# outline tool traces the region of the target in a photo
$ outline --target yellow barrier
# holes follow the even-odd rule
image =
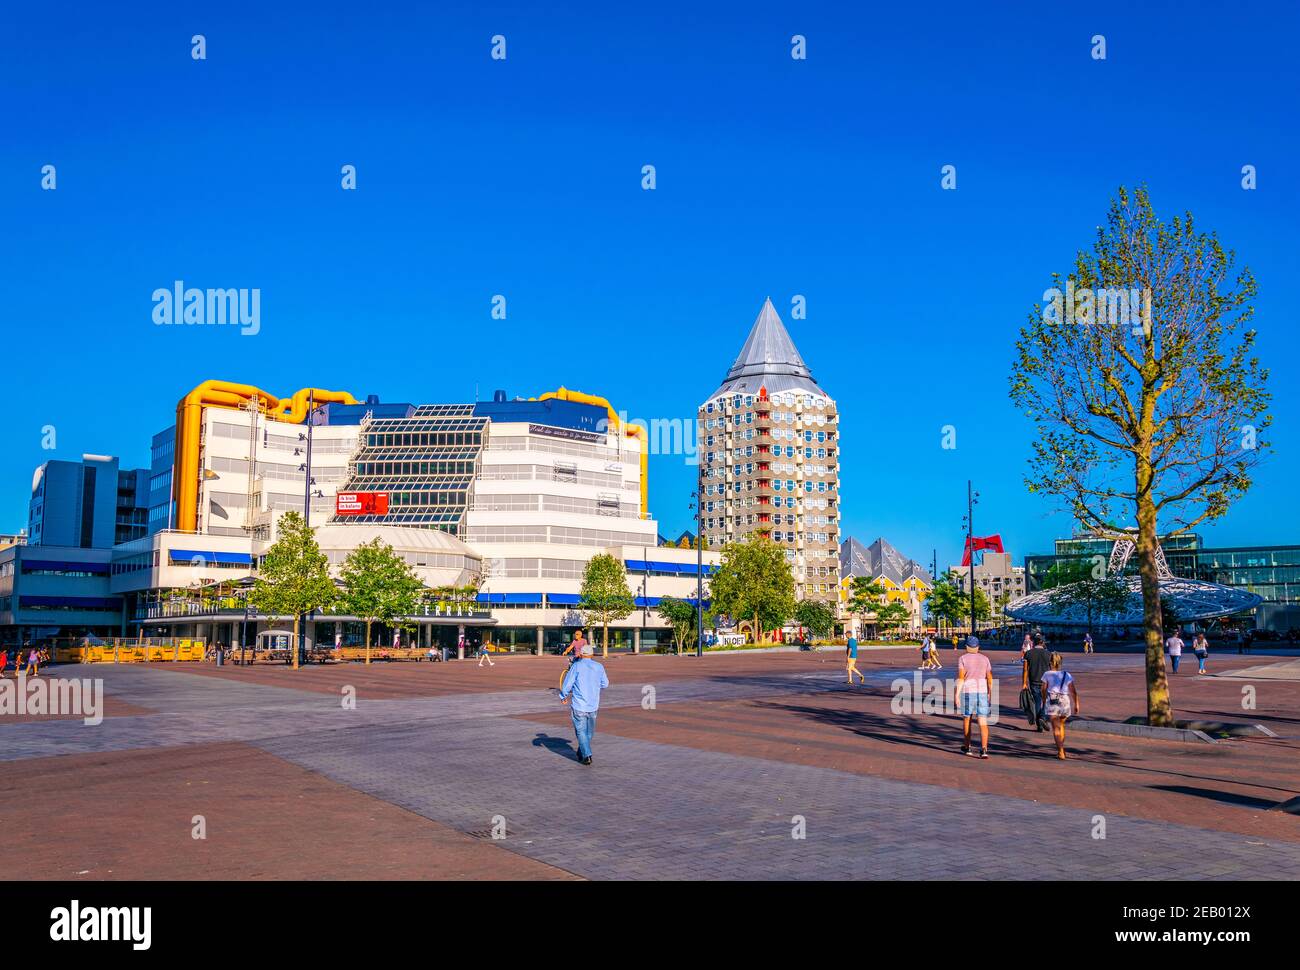
[[[204,660],[206,651],[206,641],[201,639],[179,638],[156,638],[143,641],[121,638],[99,644],[87,644],[79,646],[56,646],[52,654],[57,663],[124,663],[147,662],[200,662]]]

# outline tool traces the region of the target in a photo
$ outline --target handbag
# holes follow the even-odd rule
[[[1027,716],[1034,710],[1034,701],[1032,691],[1027,687],[1021,689],[1019,696],[1019,707],[1021,712]]]

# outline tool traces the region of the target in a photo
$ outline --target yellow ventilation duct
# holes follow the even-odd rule
[[[173,473],[173,494],[176,504],[176,528],[183,531],[196,531],[198,522],[198,496],[201,425],[203,408],[218,407],[235,410],[245,407],[250,400],[257,400],[262,410],[272,419],[288,423],[301,424],[307,417],[309,396],[316,404],[331,403],[354,404],[359,403],[349,393],[316,389],[301,389],[288,398],[280,398],[250,385],[223,381],[209,380],[200,384],[178,402],[176,414],[176,430]]]
[[[626,437],[636,437],[640,442],[640,519],[648,518],[648,438],[645,428],[631,423],[623,426],[618,414],[606,398],[567,389],[562,386],[558,390],[544,393],[534,400],[556,399],[606,408],[612,427],[617,430],[622,425]]]

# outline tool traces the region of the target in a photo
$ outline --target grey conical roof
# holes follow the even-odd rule
[[[825,391],[816,383],[768,297],[764,303],[739,354],[730,368],[722,385],[711,397],[727,392],[757,393],[760,387],[766,387],[769,394],[792,390],[806,390],[829,398]]]

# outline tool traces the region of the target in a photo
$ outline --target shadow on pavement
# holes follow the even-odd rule
[[[551,736],[543,732],[539,732],[531,743],[536,747],[544,748],[556,754],[576,762],[578,758],[576,749],[570,740]]]

